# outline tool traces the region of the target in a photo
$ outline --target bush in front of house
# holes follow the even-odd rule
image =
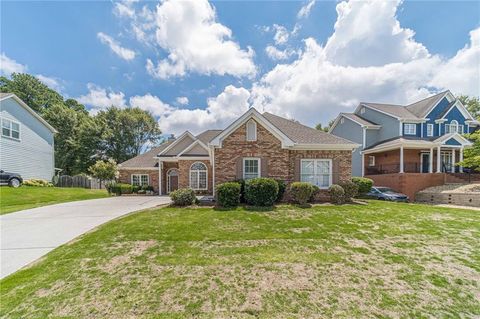
[[[343,188],[344,192],[344,202],[351,202],[353,197],[357,196],[358,192],[358,185],[351,181],[344,181],[346,182],[341,182],[339,185]]]
[[[240,201],[241,203],[245,203],[246,202],[245,197],[245,180],[243,179],[239,179],[232,181],[240,184],[241,191],[240,189]]]
[[[40,179],[31,179],[23,181],[23,185],[26,186],[45,187],[53,187],[53,184],[50,182],[46,180]]]
[[[240,203],[241,189],[241,184],[237,182],[227,182],[217,186],[216,191],[216,195],[219,206],[227,208],[239,206],[237,205]]]
[[[309,200],[309,202],[314,202],[317,194],[320,192],[320,188],[316,185],[313,185],[312,183],[313,190],[312,194]]]
[[[106,186],[106,188],[110,195],[111,194],[115,194],[118,196],[122,195],[123,194],[130,194],[134,192],[134,186],[130,185],[131,184],[119,183],[108,183]]]
[[[352,177],[352,182],[355,183],[358,187],[358,192],[360,195],[368,193],[371,189],[374,183],[372,179],[361,177]]]
[[[290,185],[290,194],[294,202],[301,205],[306,205],[308,201],[312,198],[312,194],[314,193],[314,188],[312,184],[304,182],[295,182]]]
[[[345,192],[343,188],[340,185],[334,184],[330,186],[328,190],[330,197],[330,201],[335,204],[341,204],[344,202]]]
[[[268,178],[256,178],[245,181],[245,198],[247,203],[254,206],[272,206],[276,200],[278,195],[279,189],[278,183],[274,179]]]
[[[195,204],[196,200],[196,198],[194,190],[190,188],[181,188],[174,191],[170,192],[170,197],[172,201],[175,206],[187,206]]]
[[[141,191],[142,190],[145,192],[153,192],[154,190],[153,186],[149,185],[144,185],[141,187]]]
[[[277,182],[279,188],[277,197],[276,202],[280,202],[283,198],[287,186],[285,181],[283,180],[276,179],[275,181]]]

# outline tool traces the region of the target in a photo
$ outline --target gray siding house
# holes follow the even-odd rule
[[[0,149],[0,169],[7,172],[18,173],[25,179],[40,179],[51,180],[54,175],[54,135],[57,131],[50,125],[39,115],[14,94],[10,93],[0,93],[0,118],[1,126]]]

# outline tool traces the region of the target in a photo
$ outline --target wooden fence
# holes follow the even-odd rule
[[[111,181],[102,181],[100,184],[100,180],[92,177],[81,175],[72,176],[68,175],[62,175],[58,177],[58,180],[54,184],[58,187],[75,187],[91,189],[105,189],[105,185]]]

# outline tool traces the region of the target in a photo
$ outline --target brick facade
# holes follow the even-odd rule
[[[208,190],[204,191],[196,191],[196,193],[201,194],[212,194],[213,187],[212,186],[212,178],[213,174],[212,167],[209,160],[178,160],[179,175],[179,188],[188,188],[190,184],[190,180],[189,176],[190,168],[193,163],[198,162],[204,163],[207,167],[207,182]]]
[[[148,170],[140,170],[120,169],[119,172],[119,182],[124,183],[131,184],[131,175],[134,174],[145,174],[149,175],[149,185],[154,187],[154,192],[158,193],[159,180],[158,179],[159,176],[158,169]]]

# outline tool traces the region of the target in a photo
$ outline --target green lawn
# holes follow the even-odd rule
[[[321,206],[305,209],[282,205],[273,211],[258,211],[241,208],[234,211],[219,211],[208,208],[162,208],[139,212],[111,222],[73,242],[55,250],[31,267],[0,281],[1,316],[11,318],[79,317],[84,318],[315,318],[470,318],[480,316],[480,216],[478,211],[441,208],[420,205],[371,202],[367,205]]]
[[[108,197],[108,193],[104,190],[95,190],[79,188],[67,188],[45,187],[38,187],[24,186],[17,188],[5,186],[0,187],[0,214],[4,214],[25,209],[33,208],[48,205],[65,202],[98,198]]]

